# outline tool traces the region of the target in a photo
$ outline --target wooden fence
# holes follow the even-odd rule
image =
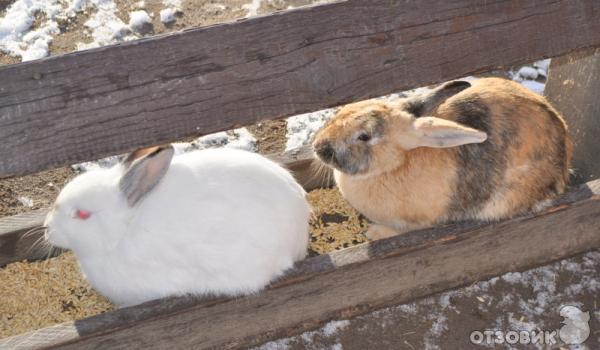
[[[299,9],[259,18],[201,28],[9,66],[0,67],[0,177],[19,175],[129,151],[137,147],[168,142],[192,135],[205,134],[255,122],[313,110],[447,80],[495,67],[565,54],[575,49],[600,45],[600,2],[592,0],[571,1],[565,0],[506,1],[440,0],[411,1],[389,0],[352,0]]]
[[[600,2],[593,0],[480,1],[408,0],[349,0],[172,34],[0,68],[0,177],[14,176],[124,152],[137,147],[172,141],[187,136],[205,134],[267,119],[273,119],[460,77],[468,74],[536,59],[567,54],[578,49],[600,46]],[[496,223],[466,223],[419,231],[303,260],[284,278],[257,295],[232,299],[168,298],[0,340],[0,348],[122,349],[131,348],[241,348],[311,329],[331,319],[352,317],[380,307],[396,304],[514,270],[520,270],[600,247],[600,181],[593,181],[574,189],[545,212]],[[21,239],[23,232],[41,223],[43,211],[0,220],[0,264],[37,256],[25,249],[31,244]],[[310,179],[311,152],[279,159],[294,170],[305,188],[325,185],[324,179]]]

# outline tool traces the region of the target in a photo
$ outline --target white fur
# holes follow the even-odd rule
[[[305,198],[305,192],[288,172],[275,163],[257,154],[233,149],[210,149],[175,156],[165,177],[134,208],[129,207],[125,198],[119,191],[118,182],[123,172],[123,166],[119,164],[110,169],[90,171],[75,178],[61,191],[54,208],[46,217],[47,237],[50,243],[73,250],[85,275],[93,287],[116,304],[131,305],[158,298],[175,295],[196,294],[238,295],[257,292],[305,256],[308,243],[308,220],[310,210]],[[88,220],[73,218],[72,213],[77,209],[87,210],[93,213]]]

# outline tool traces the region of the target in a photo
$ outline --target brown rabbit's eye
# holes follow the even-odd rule
[[[363,142],[367,142],[371,140],[371,136],[369,134],[365,133],[362,133],[358,135],[358,140],[362,141]]]

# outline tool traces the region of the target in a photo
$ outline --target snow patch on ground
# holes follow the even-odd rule
[[[24,196],[20,196],[16,198],[23,206],[28,207],[33,207],[33,201],[31,198]]]
[[[160,11],[160,16],[161,22],[167,24],[172,23],[176,21],[176,14],[181,12],[181,0],[163,0],[163,4],[166,8]]]
[[[266,343],[258,347],[253,348],[253,350],[284,350],[289,348],[292,342],[301,342],[304,348],[311,349],[315,348],[313,345],[315,337],[329,337],[336,336],[337,333],[350,325],[350,320],[335,320],[329,322],[319,329],[314,331],[304,332],[302,335],[277,340]],[[336,343],[327,349],[333,350],[342,350],[343,348],[340,343]]]
[[[20,57],[23,62],[49,56],[49,46],[54,36],[60,33],[58,21],[76,17],[83,13],[91,13],[90,17],[83,25],[87,28],[83,33],[89,35],[91,42],[83,43],[77,43],[77,50],[83,50],[140,38],[135,32],[140,32],[144,27],[152,23],[152,18],[144,9],[146,5],[144,1],[137,2],[135,6],[138,10],[129,13],[129,23],[125,23],[117,16],[119,9],[113,0],[17,0],[7,8],[5,15],[0,21],[0,51],[15,57]],[[181,0],[162,0],[165,7],[161,12],[161,20],[165,23],[170,23],[176,20],[175,15],[181,11]],[[35,29],[32,27],[38,22]]]
[[[42,58],[48,55],[48,47],[54,35],[60,32],[57,21],[58,20],[65,17],[64,9],[60,0],[18,0],[7,8],[4,18],[0,18],[0,51],[4,52],[15,57],[20,57],[23,61],[27,61]],[[44,20],[36,29],[32,29],[36,20],[36,16],[43,16]]]
[[[115,155],[117,156],[112,156],[104,158],[99,160],[80,163],[72,165],[72,167],[75,171],[80,172],[92,171],[94,170],[111,167],[120,162],[124,155]]]
[[[242,9],[247,10],[247,13],[245,17],[246,18],[254,17],[258,15],[258,11],[261,5],[262,1],[263,0],[252,0],[252,2],[251,3],[242,5]]]
[[[129,27],[134,30],[136,31],[140,31],[143,27],[152,23],[152,20],[146,11],[142,10],[137,10],[139,11],[134,11],[130,12],[129,17],[130,17],[129,22]]]
[[[175,16],[176,12],[176,10],[172,8],[167,8],[160,11],[160,21],[166,24],[174,22],[176,20]]]
[[[287,139],[285,151],[290,151],[298,149],[309,144],[316,132],[329,120],[334,116],[336,109],[328,109],[289,117],[287,120]]]
[[[180,9],[181,7],[181,0],[163,0],[163,4],[166,6]]]
[[[70,13],[74,16],[74,12],[85,11],[95,12],[91,18],[83,25],[90,30],[93,41],[89,43],[77,43],[77,49],[80,50],[94,48],[119,42],[137,39],[138,37],[132,33],[131,27],[124,23],[116,14],[119,11],[115,3],[111,0],[75,0],[78,6],[73,6]]]
[[[330,336],[336,333],[340,330],[345,328],[346,327],[350,324],[350,321],[346,320],[335,320],[328,323],[321,329],[324,336]]]
[[[173,143],[176,155],[198,150],[223,147],[239,149],[254,152],[256,151],[256,138],[245,128],[240,128],[229,131],[220,132],[203,136],[191,142]],[[124,155],[117,155],[94,161],[86,162],[73,165],[72,168],[79,172],[84,172],[98,169],[111,167],[120,162]]]
[[[522,67],[516,71],[509,72],[509,74],[513,80],[520,83],[527,88],[539,94],[543,94],[545,88],[545,79],[547,76],[550,63],[550,59],[546,59],[537,61],[530,65]],[[543,80],[544,82],[540,82],[539,80]]]

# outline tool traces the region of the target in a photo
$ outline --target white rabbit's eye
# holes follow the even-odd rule
[[[87,220],[93,214],[89,211],[80,209],[74,209],[72,217],[74,218],[82,220]]]

